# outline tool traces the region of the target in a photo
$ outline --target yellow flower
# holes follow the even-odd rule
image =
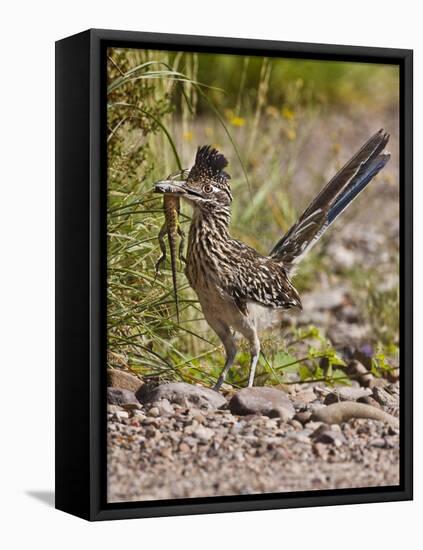
[[[225,109],[225,115],[229,123],[233,125],[233,126],[240,127],[245,125],[245,119],[239,116],[235,115],[233,111],[229,109]]]
[[[233,126],[240,127],[244,126],[245,122],[245,119],[241,117],[237,116],[233,116],[230,120],[230,122]]]
[[[289,107],[285,106],[282,109],[282,116],[287,120],[293,120],[295,117],[295,113]]]
[[[192,141],[193,137],[193,133],[191,131],[187,131],[183,133],[183,139],[185,139],[187,141]]]

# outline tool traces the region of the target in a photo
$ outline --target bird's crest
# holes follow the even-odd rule
[[[199,147],[196,154],[195,163],[191,169],[188,177],[188,181],[194,184],[209,180],[210,180],[217,184],[227,185],[227,181],[231,177],[223,170],[228,164],[228,162],[224,155],[220,153],[209,145]]]

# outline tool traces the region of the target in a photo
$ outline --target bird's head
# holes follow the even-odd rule
[[[221,208],[229,209],[232,201],[232,197],[230,187],[228,181],[230,177],[224,170],[228,163],[225,157],[215,149],[210,146],[202,146],[198,148],[194,164],[189,171],[184,171],[187,175],[186,179],[180,178],[181,179],[169,178],[166,180],[155,183],[155,192],[160,193],[170,194],[174,196],[179,196],[188,202],[195,208],[210,210]]]

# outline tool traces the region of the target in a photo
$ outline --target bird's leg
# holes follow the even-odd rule
[[[256,368],[258,360],[259,359],[260,347],[258,347],[258,351],[256,351],[252,352],[251,357],[251,363],[249,376],[248,387],[252,387],[254,384],[254,380]]]
[[[161,257],[160,257],[156,263],[155,268],[156,274],[155,272],[155,277],[157,277],[161,267],[165,261],[166,259],[166,244],[164,238],[167,233],[167,223],[165,222],[162,226],[159,233],[158,238],[160,249],[162,253]]]
[[[234,361],[237,350],[235,342],[235,338],[230,329],[229,325],[223,322],[217,321],[214,319],[210,319],[206,317],[206,320],[219,337],[222,342],[225,349],[226,357],[225,363],[222,371],[213,389],[218,392],[225,380],[226,376]]]
[[[186,264],[186,259],[183,255],[184,248],[185,242],[185,234],[183,230],[179,224],[177,230],[180,237],[179,253],[178,253],[180,261]]]
[[[248,331],[245,332],[244,335],[249,341],[250,345],[251,359],[250,365],[250,369],[248,383],[248,387],[252,387],[254,384],[254,379],[257,365],[260,353],[260,343],[255,326],[251,324]]]
[[[234,351],[226,351],[226,359],[224,367],[213,389],[216,391],[219,391],[226,378],[226,376],[229,370],[233,364],[236,354],[236,349],[235,347]]]

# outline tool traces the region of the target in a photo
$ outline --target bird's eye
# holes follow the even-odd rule
[[[208,184],[207,184],[203,186],[203,191],[208,194],[212,192],[213,190],[213,189],[212,185]]]

